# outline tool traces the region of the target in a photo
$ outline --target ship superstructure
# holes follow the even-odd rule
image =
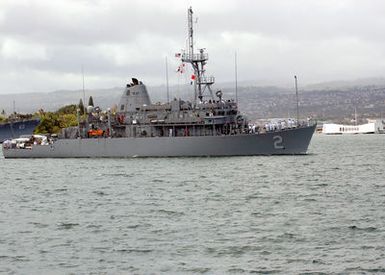
[[[99,115],[90,114],[85,122],[80,124],[81,129],[78,135],[82,138],[88,138],[87,134],[90,129],[89,124],[92,128],[105,130],[106,135],[112,137],[153,137],[200,136],[235,135],[245,133],[249,122],[238,111],[237,103],[230,99],[225,100],[220,89],[213,94],[212,86],[216,79],[212,76],[206,76],[205,66],[208,60],[208,55],[203,49],[199,49],[199,53],[194,53],[193,30],[193,10],[189,7],[188,12],[188,48],[181,56],[182,62],[191,64],[193,69],[194,101],[190,102],[175,98],[169,102],[152,104],[146,87],[142,82],[135,78],[127,84],[119,102],[116,115],[109,115],[109,124],[99,120]],[[74,133],[70,134],[64,132],[64,136],[70,136],[74,137]],[[74,131],[74,129],[68,129],[64,131]]]

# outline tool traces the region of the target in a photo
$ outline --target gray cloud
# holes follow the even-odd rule
[[[173,58],[174,53],[184,47],[186,36],[186,9],[191,4],[199,21],[196,27],[197,47],[206,47],[211,55],[208,71],[216,75],[218,82],[227,82],[233,79],[234,51],[239,53],[239,79],[278,85],[291,82],[293,74],[299,74],[302,83],[306,83],[367,77],[382,77],[385,66],[385,41],[382,34],[385,27],[385,2],[377,0],[366,1],[352,0],[296,0],[228,1],[178,0],[155,1],[124,0],[98,1],[3,0],[0,4],[0,93],[47,91],[58,89],[75,89],[81,87],[80,67],[84,64],[88,88],[99,88],[123,85],[126,79],[132,75],[140,78],[152,85],[164,83],[164,57],[169,56],[170,83],[185,81],[186,77],[179,77],[171,72],[178,66],[178,61]]]

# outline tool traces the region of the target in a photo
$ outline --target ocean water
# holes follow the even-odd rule
[[[326,136],[314,135],[308,155],[297,156],[196,158],[71,159],[0,160],[0,272],[20,274],[217,274],[279,273],[283,274],[316,273],[385,273],[385,135]]]

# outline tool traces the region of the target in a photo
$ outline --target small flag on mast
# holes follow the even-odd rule
[[[184,63],[183,63],[179,65],[177,69],[177,72],[181,73],[181,74],[185,72],[185,67],[184,69],[185,65]]]

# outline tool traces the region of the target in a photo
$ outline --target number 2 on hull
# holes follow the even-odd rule
[[[278,135],[277,135],[273,137],[274,144],[274,148],[277,149],[284,149],[284,147],[282,143],[283,141],[282,137]]]

